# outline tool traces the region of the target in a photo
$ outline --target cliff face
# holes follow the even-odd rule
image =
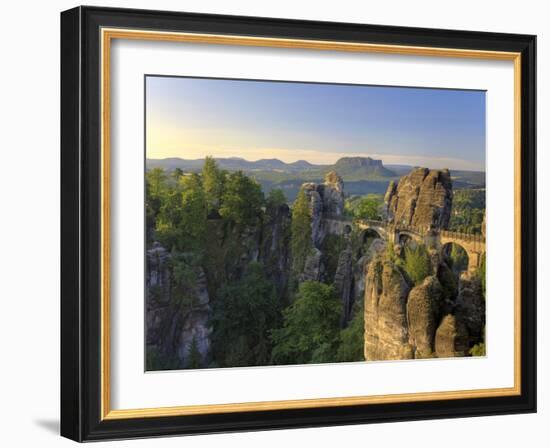
[[[403,261],[404,247],[396,244],[392,255],[380,253],[366,268],[368,273],[365,280],[365,356],[367,360],[378,360],[462,356],[468,355],[471,347],[482,340],[485,320],[485,304],[480,281],[474,272],[463,272],[458,279],[448,264],[445,256],[438,247],[428,247],[426,256],[431,266],[426,277],[415,286],[408,275]],[[426,230],[441,230],[447,227],[450,218],[453,193],[449,171],[418,168],[400,179],[398,183],[391,182],[386,193],[385,201],[388,220],[398,225],[412,226]]]
[[[332,171],[326,175],[324,183],[318,184],[309,182],[302,185],[302,187],[309,200],[310,206],[312,236],[312,250],[305,262],[304,272],[299,277],[301,282],[309,280],[320,281],[325,280],[326,272],[326,260],[324,259],[327,251],[325,241],[328,235],[343,236],[344,230],[337,219],[342,217],[344,213],[344,204],[345,200],[344,191],[344,183],[340,176],[336,173]],[[332,254],[334,256],[338,258],[339,254]]]
[[[407,299],[410,288],[399,269],[392,262],[381,257],[376,257],[370,265],[366,279],[364,313],[365,327],[365,337],[364,354],[366,360],[386,360],[409,359],[413,357],[413,352],[409,342],[409,333],[407,323]]]
[[[414,287],[410,292],[407,302],[407,315],[409,334],[409,343],[414,348],[415,354],[415,358],[426,358],[432,356],[434,348],[434,340],[436,329],[438,324],[441,301],[442,289],[438,279],[434,276],[429,276],[419,285]]]
[[[417,168],[407,175],[400,178],[399,183],[390,182],[385,197],[387,216],[389,221],[400,225],[417,227],[426,230],[433,228],[446,229],[450,219],[453,195],[451,178],[449,170],[430,170],[426,168]]]
[[[401,268],[388,259],[381,253],[368,265],[365,283],[364,307],[365,327],[365,360],[387,360],[398,359],[466,356],[471,347],[482,340],[485,318],[485,304],[478,279],[463,273],[457,295],[449,292],[449,288],[442,276],[447,270],[438,269],[439,274],[426,277],[418,286],[411,286]]]
[[[341,177],[335,172],[331,171],[325,177],[324,183],[317,184],[311,182],[303,184],[302,187],[309,198],[312,224],[312,242],[314,247],[320,249],[327,234],[340,233],[341,229],[332,225],[331,220],[341,218],[344,213],[344,205],[345,201],[344,188],[344,183]]]
[[[264,222],[242,228],[224,229],[221,220],[210,220],[208,224],[209,230],[208,253],[204,258],[204,266],[198,264],[187,254],[172,255],[156,241],[146,253],[146,345],[162,356],[160,363],[170,369],[189,367],[192,356],[195,367],[207,367],[210,360],[211,336],[212,330],[209,323],[212,316],[211,297],[215,297],[215,291],[224,284],[240,279],[251,262],[262,262],[267,278],[271,280],[280,299],[286,300],[290,271],[289,241],[291,216],[289,207],[285,204],[267,208]]]
[[[189,265],[188,270],[191,281],[183,283],[174,271],[172,256],[156,242],[151,249],[147,251],[146,296],[146,343],[147,347],[156,349],[164,358],[164,364],[168,364],[176,368],[187,367],[190,361],[192,344],[203,364],[207,362],[210,344],[210,334],[211,330],[208,325],[208,321],[210,314],[210,303],[209,296],[206,286],[206,276],[202,267]]]
[[[276,207],[268,207],[266,211],[266,218],[262,228],[259,257],[259,261],[263,264],[268,278],[272,280],[275,286],[278,296],[282,297],[286,295],[290,274],[290,268],[291,262],[289,250],[290,240],[290,236],[291,214],[288,205],[284,204]]]

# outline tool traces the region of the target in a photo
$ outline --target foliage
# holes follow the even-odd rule
[[[146,351],[146,371],[168,370],[172,370],[180,368],[180,362],[178,358],[170,356],[163,354],[156,348],[148,347]]]
[[[397,253],[396,255],[394,244],[391,243],[391,241],[389,241],[386,246],[386,258],[390,261],[395,263],[397,258]]]
[[[348,215],[350,215],[354,218],[359,219],[363,219],[380,220],[381,218],[380,210],[383,203],[380,195],[371,194],[365,196],[357,197],[346,200],[345,207]]]
[[[208,207],[208,213],[209,213],[220,208],[224,191],[226,172],[222,170],[220,170],[215,160],[210,156],[206,156],[202,170],[202,178],[205,196]]]
[[[223,218],[239,225],[253,225],[257,223],[264,201],[263,193],[259,184],[249,177],[244,175],[242,171],[232,172],[226,179],[225,188],[222,197],[219,212]]]
[[[180,177],[176,187],[163,191],[162,203],[156,221],[156,237],[164,247],[175,248],[180,251],[197,251],[204,246],[204,241],[206,234],[207,205],[200,177],[196,174]]]
[[[287,199],[283,191],[282,190],[277,188],[270,191],[266,200],[267,207],[272,208],[277,208],[287,203]]]
[[[338,264],[340,254],[345,249],[346,245],[345,238],[341,235],[327,234],[324,239],[322,244],[323,262],[325,269],[327,283],[331,283],[334,279]]]
[[[198,274],[197,270],[198,258],[195,254],[177,252],[174,248],[169,261],[172,274],[171,283],[171,295],[173,304],[180,306],[181,312],[187,312],[195,305],[194,301],[195,295],[191,292],[196,280]]]
[[[198,348],[196,337],[193,337],[190,347],[189,352],[188,359],[187,368],[194,369],[202,367],[202,357]]]
[[[457,278],[453,272],[450,268],[446,263],[442,263],[439,267],[438,272],[438,278],[442,287],[442,296],[444,300],[451,300],[455,298],[458,292],[458,285]]]
[[[469,352],[471,356],[485,356],[486,352],[485,343],[481,342],[472,347]]]
[[[146,232],[148,242],[152,239],[158,213],[161,207],[167,186],[166,185],[167,176],[162,168],[156,168],[147,172],[145,176],[145,198],[146,220]]]
[[[242,279],[225,285],[218,290],[213,306],[213,312],[211,323],[213,328],[212,339],[212,352],[217,363],[220,367],[231,366],[248,366],[269,364],[271,355],[271,342],[267,331],[279,325],[279,305],[271,282],[266,278],[262,265],[258,263],[252,263],[247,266],[245,274]]]
[[[176,181],[180,181],[179,180],[184,174],[183,170],[180,168],[175,168],[173,172],[172,171],[172,176]]]
[[[450,243],[450,251],[448,252],[447,261],[448,265],[452,268],[453,272],[458,273],[467,270],[468,266],[468,256],[465,250],[459,245],[454,243]]]
[[[291,235],[291,242],[292,264],[294,272],[300,272],[303,270],[307,256],[311,253],[312,247],[311,212],[308,198],[303,187],[298,194],[292,210]]]
[[[426,247],[421,244],[414,246],[406,246],[404,250],[404,259],[403,268],[412,282],[416,285],[420,284],[431,272],[431,262]]]
[[[480,234],[485,210],[485,189],[463,189],[454,191],[452,213],[449,225],[449,230],[458,232],[467,233]]]
[[[345,362],[364,361],[364,312],[362,306],[358,306],[353,317],[346,328],[343,329],[340,333],[340,344],[337,353],[336,359],[340,362]]]
[[[480,263],[476,273],[480,281],[484,298],[485,298],[486,294],[486,255],[484,252],[481,257]]]
[[[272,361],[276,364],[297,364],[331,362],[335,361],[339,338],[339,325],[342,309],[341,301],[336,298],[332,287],[322,283],[311,281],[306,281],[300,285],[294,301],[283,313],[284,323],[283,327],[272,331],[273,348],[272,355]]]

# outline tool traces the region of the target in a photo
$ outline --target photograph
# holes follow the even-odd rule
[[[487,356],[490,350],[485,341],[486,303],[486,90],[473,90],[267,80],[185,77],[150,74],[144,75],[145,171],[145,254],[145,371],[154,371],[388,361]]]

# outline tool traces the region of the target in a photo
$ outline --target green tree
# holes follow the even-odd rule
[[[419,243],[416,247],[406,245],[404,253],[405,254],[403,268],[412,282],[416,285],[420,284],[431,272],[431,264],[429,256],[425,246]]]
[[[340,325],[339,325],[342,309],[341,301],[335,295],[332,287],[323,283],[311,281],[307,281],[299,285],[298,292],[293,303],[283,312],[284,324],[282,328],[272,330],[272,336],[273,344],[272,359],[275,364],[298,364],[332,362],[336,361],[336,355],[339,339]]]
[[[225,171],[219,169],[217,162],[210,156],[206,156],[202,170],[202,178],[204,190],[208,206],[208,212],[210,213],[214,210],[218,210],[221,205],[223,194],[226,175]]]
[[[453,200],[453,208],[449,226],[449,230],[466,233],[480,234],[486,205],[485,193],[485,189],[460,189],[454,191]]]
[[[481,257],[480,263],[479,266],[477,270],[477,275],[480,281],[482,289],[483,296],[485,297],[486,295],[486,255],[484,252]]]
[[[240,170],[230,174],[227,178],[224,192],[222,198],[222,204],[219,212],[223,218],[240,225],[253,225],[257,223],[258,219],[261,215],[261,210],[264,200],[262,191],[260,185],[248,176],[244,175]]]
[[[337,360],[341,362],[345,362],[364,361],[364,312],[362,306],[358,306],[353,317],[346,328],[343,329],[340,333],[340,344],[337,353]]]
[[[373,197],[366,196],[361,199],[359,203],[354,210],[354,218],[364,219],[379,220],[380,218],[380,214],[379,212],[381,203]]]
[[[191,369],[196,369],[202,367],[202,357],[198,347],[195,335],[193,337],[189,351],[187,367]]]
[[[147,235],[149,240],[152,236],[152,230],[154,229],[156,220],[166,194],[167,188],[167,177],[163,169],[159,168],[156,168],[146,172],[145,179],[145,188],[146,192],[145,196],[146,218]]]
[[[485,343],[481,342],[472,347],[469,352],[471,356],[485,356],[486,354]]]
[[[299,192],[292,210],[291,233],[291,242],[292,264],[294,272],[300,272],[303,270],[307,256],[311,253],[312,249],[311,211],[308,198],[303,188]]]
[[[267,206],[273,208],[277,208],[287,203],[287,199],[284,193],[281,189],[274,189],[270,191],[266,200]]]
[[[183,170],[181,168],[177,167],[177,169],[176,167],[172,173],[172,176],[177,182],[184,174]]]
[[[278,302],[273,285],[266,277],[262,265],[258,263],[252,263],[247,266],[246,271],[242,279],[223,286],[218,290],[213,305],[213,312],[211,323],[213,328],[212,339],[212,350],[216,361],[219,366],[252,366],[269,364],[271,356],[271,342],[269,338],[269,330],[279,325],[280,312]]]
[[[468,266],[468,256],[465,250],[460,246],[451,242],[451,248],[448,257],[448,263],[452,269],[454,273],[459,273],[466,270]]]
[[[197,173],[181,177],[177,185],[165,194],[156,224],[156,236],[163,246],[181,251],[198,251],[203,247],[206,235],[207,204],[200,177]]]

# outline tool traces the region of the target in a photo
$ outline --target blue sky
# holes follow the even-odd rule
[[[342,156],[369,156],[382,159],[385,164],[399,163],[439,168],[485,170],[485,92],[435,89],[277,82],[166,77],[146,77],[147,158],[177,157],[195,159],[210,155],[217,157],[242,157],[246,159],[278,158],[286,162],[304,159],[314,163],[333,163]]]

